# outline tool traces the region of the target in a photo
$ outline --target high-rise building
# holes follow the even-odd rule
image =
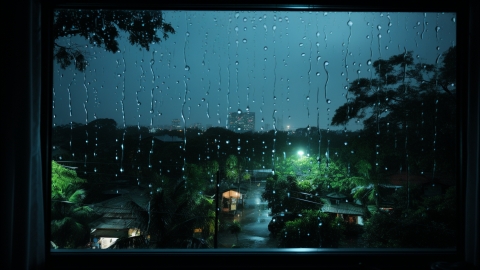
[[[228,129],[237,132],[243,132],[254,131],[255,129],[255,113],[253,112],[233,112],[228,114]]]
[[[174,130],[178,130],[182,128],[180,125],[180,119],[173,119],[172,121],[172,125],[171,129]]]

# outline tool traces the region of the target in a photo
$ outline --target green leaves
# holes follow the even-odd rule
[[[94,215],[93,210],[89,207],[81,204],[85,198],[86,192],[80,187],[87,181],[78,177],[75,171],[64,167],[52,160],[52,190],[51,197],[52,201],[51,206],[51,238],[53,242],[62,248],[76,248],[87,243],[89,232],[88,223]]]
[[[344,236],[345,228],[345,223],[342,219],[336,218],[319,210],[306,210],[302,212],[302,216],[292,221],[286,222],[285,227],[278,236],[280,241],[280,246],[286,248],[303,247],[307,248],[324,247],[338,247]]]

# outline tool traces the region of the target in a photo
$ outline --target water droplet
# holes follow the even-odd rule
[[[321,56],[318,56],[317,59],[318,62],[321,58]]]
[[[328,66],[329,64],[328,60],[327,62],[326,60],[324,63],[324,66]]]
[[[349,20],[347,23],[347,25],[351,27],[353,24],[353,22]]]
[[[265,51],[269,49],[268,48],[266,45],[264,48]]]
[[[301,53],[301,56],[304,57],[305,55],[305,53]]]
[[[378,38],[381,38],[383,36],[380,34],[378,34]]]
[[[379,31],[380,31],[382,27],[380,26],[382,25],[378,25],[377,28]]]
[[[317,72],[316,75],[319,76],[320,76],[320,72]]]
[[[301,47],[305,44],[302,43],[300,43],[299,46]]]
[[[367,65],[371,65],[372,63],[371,59],[370,61],[369,59],[367,62]]]
[[[309,96],[307,96],[306,99],[309,100]]]
[[[367,35],[366,38],[369,39],[370,39],[370,35]]]
[[[440,29],[440,27],[438,25],[435,30],[438,32]]]
[[[330,98],[329,100],[328,98],[326,101],[327,104],[330,104],[331,102]]]
[[[440,50],[440,46],[438,46],[437,45],[436,50]]]
[[[186,72],[187,71],[191,70],[190,69],[190,68],[187,64],[185,67]]]
[[[348,142],[344,142],[344,145],[347,146],[348,144]]]
[[[247,43],[247,39],[243,39],[243,43]]]
[[[237,113],[240,114],[242,113],[242,110],[240,109],[238,109]]]

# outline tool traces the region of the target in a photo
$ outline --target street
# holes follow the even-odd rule
[[[278,242],[275,238],[270,236],[270,232],[268,230],[268,224],[272,218],[268,214],[267,202],[261,200],[261,195],[265,187],[265,183],[252,183],[251,188],[247,194],[247,198],[244,200],[245,205],[243,210],[236,211],[235,216],[227,222],[239,221],[242,229],[238,236],[238,244],[234,234],[232,234],[228,231],[219,232],[218,243],[218,248],[230,248],[234,245],[243,248],[277,248]]]

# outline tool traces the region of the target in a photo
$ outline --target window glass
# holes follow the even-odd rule
[[[54,14],[54,38],[51,237],[52,248],[116,249],[145,248],[454,248],[456,244],[455,116],[456,112],[456,15],[452,13],[335,12],[275,11],[154,11],[57,9]]]

